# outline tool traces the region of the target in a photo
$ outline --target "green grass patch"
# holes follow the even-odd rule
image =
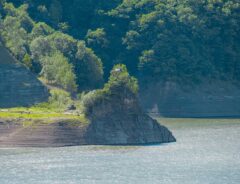
[[[0,119],[7,120],[14,122],[23,124],[23,126],[31,126],[39,124],[48,124],[63,121],[73,125],[81,124],[83,123],[85,124],[90,122],[85,116],[83,112],[83,108],[79,100],[72,100],[69,93],[61,89],[54,88],[50,90],[51,95],[49,98],[48,102],[40,103],[30,107],[18,107],[6,109],[0,109]],[[66,111],[70,105],[74,105],[77,109],[73,111]]]
[[[27,125],[26,126],[35,124],[39,122],[49,124],[49,123],[53,123],[59,121],[64,121],[76,124],[76,122],[83,123],[89,123],[89,120],[86,118],[84,114],[77,112],[72,113],[56,112],[50,109],[41,108],[37,107],[26,108],[20,107],[21,108],[1,109],[0,110],[0,118],[2,119],[13,120],[21,122],[23,122],[23,125]]]

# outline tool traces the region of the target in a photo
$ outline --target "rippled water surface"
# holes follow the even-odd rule
[[[240,120],[192,119],[161,119],[160,121],[169,127],[177,138],[177,142],[169,144],[137,147],[120,147],[98,146],[75,147],[55,148],[0,148],[0,184],[89,184],[93,183],[106,184],[122,183],[147,184],[240,184]]]

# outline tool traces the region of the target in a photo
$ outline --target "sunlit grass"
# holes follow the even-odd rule
[[[22,118],[29,119],[50,118],[75,118],[81,116],[79,115],[74,115],[59,113],[42,112],[33,112],[27,111],[29,112],[0,112],[0,117],[3,118]]]
[[[53,109],[38,107],[34,106],[36,107],[32,107],[28,108],[22,107],[6,109],[0,109],[0,118],[3,119],[10,120],[14,120],[19,122],[23,122],[23,125],[32,125],[35,123],[47,123],[47,124],[56,122],[57,121],[63,121],[68,122],[72,124],[76,124],[77,122],[82,123],[87,123],[89,122],[87,118],[86,118],[84,114],[77,111],[73,113],[67,113],[59,109]]]

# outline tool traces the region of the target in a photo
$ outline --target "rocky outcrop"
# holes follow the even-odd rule
[[[122,145],[131,144],[142,144],[163,143],[174,142],[176,140],[170,131],[165,127],[161,125],[155,120],[143,112],[141,108],[138,103],[138,100],[135,95],[126,90],[117,94],[115,93],[112,94],[94,104],[90,110],[89,108],[90,114],[91,124],[88,126],[86,134],[87,135],[86,140],[89,144],[124,144]]]
[[[85,102],[85,113],[89,120],[89,124],[78,122],[72,123],[72,120],[67,120],[57,119],[50,123],[44,122],[44,118],[32,121],[31,119],[12,119],[8,116],[8,120],[0,119],[0,146],[28,146],[35,147],[89,145],[130,145],[149,144],[174,142],[176,140],[170,131],[142,111],[137,98],[137,92],[132,88],[137,86],[134,79],[130,77],[126,70],[126,66],[119,70],[117,68],[113,70],[110,82],[105,85],[104,89],[89,93],[90,95]],[[0,107],[21,106],[30,105],[45,99],[47,93],[39,81],[22,66],[16,63],[4,49],[0,49],[2,51],[1,55],[5,57],[0,64]],[[25,126],[23,124],[28,124],[29,120],[31,125]]]
[[[139,104],[137,89],[138,84],[134,78],[129,75],[125,66],[120,64],[115,66],[111,72],[111,75],[107,84],[105,84],[104,88],[91,93],[83,98],[83,102],[85,106],[85,112],[91,122],[86,131],[87,138],[86,139],[89,144],[121,144],[125,145],[134,144],[142,144],[163,143],[174,142],[176,140],[170,131],[165,127],[160,124],[145,113],[143,111]]]
[[[50,123],[44,122],[44,119],[35,120],[31,125],[23,126],[32,120],[26,119],[11,119],[11,116],[7,119],[0,119],[0,146],[9,147],[19,146],[42,147],[76,146],[77,145],[139,145],[161,143],[175,142],[176,140],[170,131],[165,127],[161,125],[155,120],[144,113],[138,105],[138,100],[131,95],[127,96],[123,99],[120,98],[114,99],[114,102],[105,101],[94,106],[91,110],[90,123],[82,123],[75,120],[65,120],[57,119]]]
[[[187,117],[189,118],[194,117],[198,117],[202,118],[207,117],[240,117],[240,88],[239,84],[235,84],[230,81],[224,81],[215,80],[211,81],[205,81],[200,84],[196,85],[179,85],[173,82],[157,83],[148,85],[142,88],[140,97],[141,103],[145,110],[149,113],[156,113],[162,116],[169,117]]]
[[[48,100],[48,91],[36,77],[26,68],[12,57],[9,53],[4,47],[0,45],[0,108],[5,108],[21,106],[29,106],[41,102]]]
[[[176,140],[170,131],[165,127],[161,125],[155,120],[146,115],[139,115],[135,116],[135,115],[131,116],[122,114],[122,116],[116,117],[111,116],[107,118],[99,119],[92,122],[87,129],[86,136],[87,134],[86,140],[88,144],[112,145],[120,144],[123,145],[132,145],[145,144],[164,143],[175,142]]]

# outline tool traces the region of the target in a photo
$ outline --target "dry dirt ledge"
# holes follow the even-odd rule
[[[87,124],[83,124],[79,122],[78,126],[72,124],[68,122],[63,120],[48,124],[44,123],[39,123],[36,125],[28,126],[24,126],[21,122],[13,121],[9,121],[0,120],[0,147],[13,147],[17,146],[22,147],[60,147],[67,146],[82,145],[86,144],[86,142],[83,136],[84,136]]]
[[[56,120],[56,122],[45,124],[47,123],[42,122],[32,125],[27,126],[23,124],[22,120],[12,120],[0,119],[0,147],[62,147],[66,146],[89,145],[137,145],[141,144],[164,143],[172,142],[176,141],[171,132],[166,128],[157,123],[154,119],[153,121],[150,117],[146,116],[145,123],[141,124],[135,124],[129,125],[132,127],[127,127],[123,124],[123,128],[120,122],[119,127],[114,124],[104,122],[94,123],[89,124],[80,122],[75,120]]]

